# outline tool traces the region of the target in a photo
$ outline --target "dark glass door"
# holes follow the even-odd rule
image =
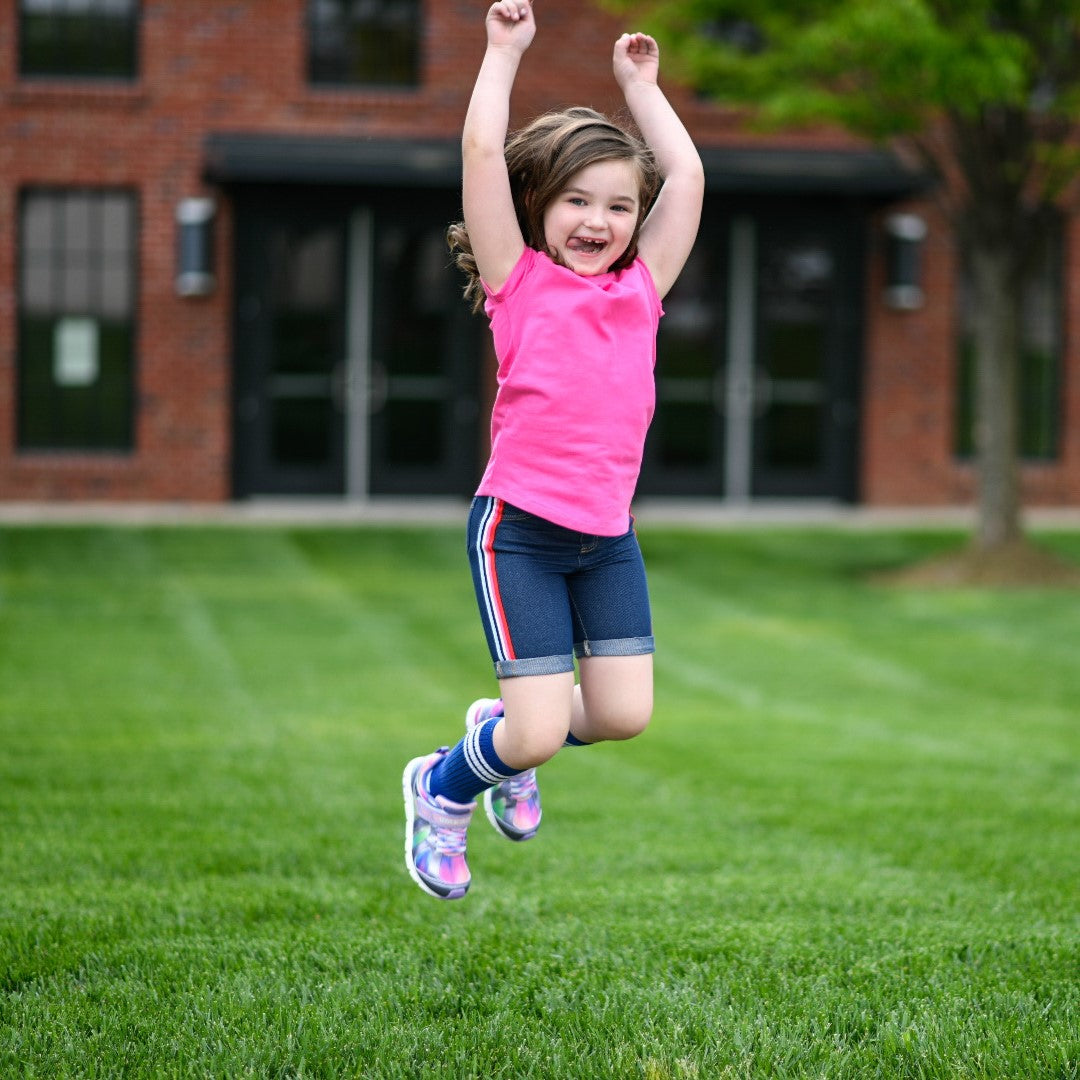
[[[858,212],[824,205],[811,213],[785,214],[757,209],[704,217],[698,242],[680,279],[667,298],[658,343],[656,416],[649,436],[639,491],[658,495],[714,495],[735,500],[759,497],[815,497],[853,499],[856,493],[857,378],[860,361],[863,228]]]
[[[311,215],[272,212],[250,205],[238,212],[237,312],[235,414],[235,485],[237,494],[343,494],[345,481],[345,219],[341,214]]]
[[[819,219],[764,218],[758,223],[752,493],[763,496],[855,497],[856,382],[861,322],[861,230],[854,222],[823,216]]]
[[[461,277],[451,265],[444,232],[460,198],[449,191],[411,191],[406,213],[399,194],[373,190],[362,195],[298,189],[294,192],[259,190],[243,193],[237,201],[237,266],[234,475],[236,496],[306,494],[363,497],[369,494],[468,495],[478,479],[481,453],[478,396],[486,330],[484,318],[472,316],[461,295]]]
[[[727,329],[726,280],[727,256],[726,227],[703,222],[703,240],[695,246],[676,286],[664,301],[665,314],[660,325],[656,374],[657,409],[647,442],[642,480],[643,490],[673,495],[715,495],[723,490],[724,451],[725,361]]]
[[[378,494],[470,494],[479,478],[479,392],[486,322],[482,316],[472,316],[462,296],[463,277],[452,265],[444,233],[456,207],[444,193],[430,193],[418,201],[425,207],[424,215],[406,214],[396,207],[382,209],[375,215],[371,326],[370,429],[371,492]]]

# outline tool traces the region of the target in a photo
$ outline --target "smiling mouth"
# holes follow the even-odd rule
[[[582,237],[572,237],[568,242],[567,246],[570,251],[577,253],[589,255],[600,253],[607,245],[606,241],[593,239]]]

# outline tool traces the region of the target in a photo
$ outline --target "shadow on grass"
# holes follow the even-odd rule
[[[973,543],[920,561],[911,565],[870,575],[870,583],[893,587],[940,588],[975,586],[980,587],[1059,589],[1080,589],[1080,567],[1045,547],[1026,538],[990,549],[982,549]]]

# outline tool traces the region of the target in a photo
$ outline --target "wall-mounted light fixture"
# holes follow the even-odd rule
[[[177,240],[177,264],[175,286],[177,294],[184,297],[205,296],[212,292],[216,283],[214,271],[214,220],[216,208],[212,198],[184,198],[176,206]]]
[[[922,251],[928,230],[924,218],[912,213],[898,213],[887,216],[884,223],[885,237],[886,280],[884,295],[886,303],[892,308],[900,310],[914,310],[920,308],[925,301],[922,286]]]

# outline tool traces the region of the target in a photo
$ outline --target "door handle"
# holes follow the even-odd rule
[[[330,396],[333,409],[338,413],[344,413],[347,408],[349,389],[349,377],[347,365],[343,362],[338,362],[330,372]]]
[[[760,417],[769,409],[773,399],[773,381],[765,371],[759,368],[754,373],[752,396],[753,404],[753,413],[755,417]]]
[[[373,415],[383,410],[387,402],[389,394],[389,377],[385,365],[378,361],[372,361],[370,368],[368,395],[368,412]]]

